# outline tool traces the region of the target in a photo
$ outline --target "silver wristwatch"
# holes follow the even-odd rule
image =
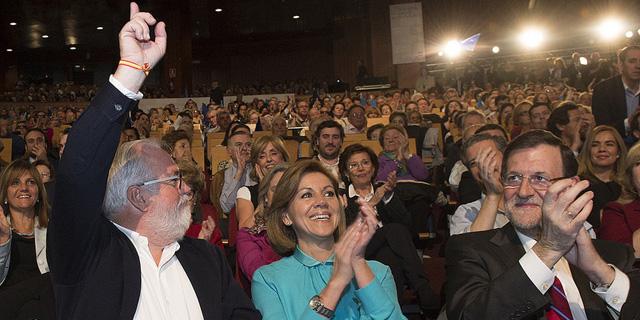
[[[321,296],[316,295],[314,296],[313,296],[309,302],[309,306],[312,310],[328,319],[332,319],[334,315],[335,311],[325,307],[320,297]]]

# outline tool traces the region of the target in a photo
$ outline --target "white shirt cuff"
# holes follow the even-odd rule
[[[128,89],[123,85],[112,75],[110,75],[109,80],[110,83],[124,95],[126,96],[130,99],[135,100],[137,101],[142,99],[143,98],[143,94],[141,92],[135,93],[131,91]]]
[[[555,275],[555,271],[547,267],[535,253],[533,250],[529,250],[525,255],[520,258],[519,262],[527,276],[540,292],[544,294],[551,288],[554,282]]]
[[[394,193],[393,191],[391,192],[384,195],[382,200],[385,205],[389,203],[393,198]],[[386,195],[388,194],[388,196]]]
[[[591,289],[595,293],[607,303],[609,307],[619,312],[627,299],[630,288],[630,281],[627,275],[616,267],[610,264],[609,264],[615,271],[615,276],[614,280],[609,288],[605,289],[601,287],[594,287],[593,283]]]
[[[627,117],[626,119],[625,117],[624,122],[625,132],[629,133],[630,129],[630,124]]]

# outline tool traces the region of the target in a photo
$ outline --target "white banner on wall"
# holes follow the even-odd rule
[[[392,48],[392,54],[393,64],[399,64],[425,62],[425,51],[422,6],[420,1],[413,3],[408,3],[404,4],[390,5],[390,21]]]

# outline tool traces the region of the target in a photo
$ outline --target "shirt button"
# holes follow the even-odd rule
[[[120,111],[122,110],[122,106],[119,104],[115,104],[114,107],[116,111]]]
[[[550,286],[546,283],[545,282],[542,286],[543,290],[547,290],[549,287]]]

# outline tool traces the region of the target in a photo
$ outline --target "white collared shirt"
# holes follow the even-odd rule
[[[588,320],[584,309],[584,305],[577,287],[572,276],[568,261],[564,257],[560,259],[552,269],[549,269],[535,253],[531,248],[538,242],[535,240],[517,231],[516,232],[527,253],[518,261],[529,278],[543,295],[552,287],[556,275],[561,283],[567,299],[574,320]],[[621,308],[626,301],[630,286],[630,284],[628,276],[611,264],[615,271],[615,278],[608,290],[604,290],[594,289],[593,291],[608,304],[610,313],[614,319],[618,319]],[[611,312],[612,308],[616,312]]]
[[[135,247],[140,260],[141,272],[141,290],[136,312],[133,319],[171,320],[175,319],[188,320],[195,320],[204,319],[197,296],[185,271],[175,253],[181,246],[176,242],[164,247],[160,261],[157,265],[149,249],[148,240],[145,236],[114,223],[116,227],[126,235]]]

